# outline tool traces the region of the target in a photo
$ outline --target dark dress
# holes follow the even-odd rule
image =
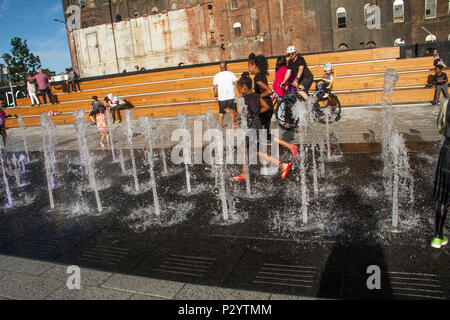
[[[446,117],[447,126],[444,131],[445,139],[441,148],[438,162],[436,172],[434,185],[433,200],[445,205],[449,205],[450,191],[450,129],[448,128],[450,125],[450,102],[447,106]]]
[[[270,137],[270,124],[273,113],[273,105],[270,96],[268,96],[263,98],[269,106],[269,110],[259,115],[263,129],[269,130],[268,131],[266,136]],[[257,82],[261,81],[267,85],[268,85],[267,76],[261,73],[257,73],[254,78],[255,88],[255,94],[256,92],[259,96],[260,95],[265,91],[264,88],[258,85]]]

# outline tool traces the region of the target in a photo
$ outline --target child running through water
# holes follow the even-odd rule
[[[248,128],[256,130],[263,129],[260,117],[260,113],[267,112],[270,108],[266,101],[257,94],[252,92],[252,87],[253,83],[247,72],[244,72],[239,80],[237,85],[239,93],[244,99],[247,106],[247,122]],[[284,180],[292,164],[288,163],[282,162],[270,155],[258,151],[256,155],[280,167],[281,171],[281,179]],[[246,181],[245,176],[246,176],[245,167],[243,163],[241,174],[232,178],[233,181]],[[242,153],[245,154],[245,149],[250,147],[248,137],[246,137],[246,147],[241,148]],[[227,112],[233,112],[230,108]],[[257,136],[257,140],[258,142],[258,134]],[[259,145],[259,142],[256,143]]]
[[[106,107],[102,105],[98,107],[98,112],[96,115],[96,121],[98,129],[101,134],[100,144],[102,147],[106,147],[105,146],[103,142],[106,136],[106,140],[108,147],[109,145],[109,134],[106,125],[106,114],[105,116]]]

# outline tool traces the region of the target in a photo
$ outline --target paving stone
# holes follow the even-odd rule
[[[22,258],[12,257],[7,257],[4,259],[0,260],[0,269],[10,271],[29,274],[34,275],[40,275],[54,266],[54,264],[46,262],[36,261]]]
[[[243,290],[239,290],[224,288],[203,286],[197,285],[193,285],[187,284],[177,295],[174,299],[185,300],[267,300],[271,297],[269,293],[263,293]]]
[[[83,286],[82,284],[81,289],[70,290],[65,286],[61,287],[45,299],[50,300],[126,300],[130,298],[133,294],[128,292],[122,291],[113,290],[102,288],[90,286]]]
[[[10,299],[14,299],[29,300],[34,299],[41,300],[64,284],[60,281],[19,273],[11,273],[1,278],[0,285],[0,296]]]
[[[159,298],[161,297],[156,297],[148,295],[137,294],[133,294],[129,299],[130,300],[166,300],[168,299]]]
[[[110,278],[114,274],[85,268],[80,268],[81,282],[82,286],[86,285],[98,287]],[[67,280],[70,275],[71,274],[67,274],[67,265],[54,265],[52,268],[41,274],[42,277],[60,280]]]
[[[102,285],[103,288],[107,288],[112,289],[121,290],[129,292],[152,295],[156,297],[171,299],[181,290],[184,284],[175,282],[153,279],[124,275],[115,275]]]

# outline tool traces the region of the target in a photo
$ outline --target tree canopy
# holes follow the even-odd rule
[[[10,74],[13,84],[18,85],[26,83],[27,75],[36,73],[41,66],[41,62],[39,56],[34,55],[29,49],[27,44],[27,40],[23,40],[19,37],[11,38],[11,52],[12,56],[8,64],[9,69],[10,67]]]

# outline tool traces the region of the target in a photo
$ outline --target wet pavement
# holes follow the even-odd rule
[[[312,189],[311,157],[307,159],[309,171],[307,182],[309,191],[308,224],[302,225],[299,165],[286,150],[281,150],[281,159],[292,162],[292,170],[285,181],[280,181],[279,175],[261,176],[259,166],[251,166],[252,194],[247,196],[245,185],[227,179],[239,172],[239,165],[228,165],[225,171],[230,220],[223,222],[214,174],[208,165],[194,165],[190,166],[192,192],[186,192],[184,167],[168,162],[169,174],[163,174],[161,150],[170,158],[170,141],[161,141],[155,150],[155,170],[162,215],[159,219],[155,217],[146,161],[141,149],[146,141],[138,134],[134,139],[139,181],[144,191],[135,193],[128,150],[124,149],[128,174],[122,174],[118,163],[112,163],[111,151],[97,148],[99,136],[95,128],[90,129],[89,141],[96,163],[103,213],[97,214],[95,199],[83,171],[79,165],[78,144],[72,125],[57,127],[58,188],[54,190],[56,208],[50,211],[44,166],[42,161],[40,128],[26,128],[32,160],[22,178],[27,185],[21,188],[15,187],[13,176],[9,179],[16,206],[0,212],[0,280],[0,298],[77,298],[65,288],[65,265],[79,265],[89,275],[94,274],[102,280],[88,284],[84,297],[120,299],[156,298],[177,299],[218,297],[265,299],[275,298],[390,299],[450,299],[450,274],[447,269],[450,258],[449,248],[433,249],[429,244],[434,226],[432,191],[434,174],[441,138],[434,130],[436,107],[400,106],[395,109],[399,127],[409,142],[422,142],[420,149],[412,149],[409,155],[415,182],[414,203],[406,193],[400,197],[400,228],[395,231],[391,225],[391,202],[384,192],[382,180],[382,163],[379,153],[345,152],[347,147],[370,142],[377,148],[381,129],[376,126],[379,108],[344,110],[345,122],[331,125],[330,129],[335,138],[332,158],[325,161],[325,174],[319,176],[319,194],[315,196]],[[367,281],[371,274],[367,268],[374,265],[381,270],[381,290],[368,290]],[[20,295],[20,284],[28,278],[30,283],[42,283],[46,289],[40,294]],[[18,129],[10,129],[8,140],[8,152],[24,152]],[[177,126],[177,119],[160,119],[170,130]],[[23,271],[15,269],[28,263],[34,267]],[[125,141],[118,141],[117,146],[125,148]],[[52,270],[58,270],[58,276],[49,276]],[[353,128],[370,119],[374,122]]]

